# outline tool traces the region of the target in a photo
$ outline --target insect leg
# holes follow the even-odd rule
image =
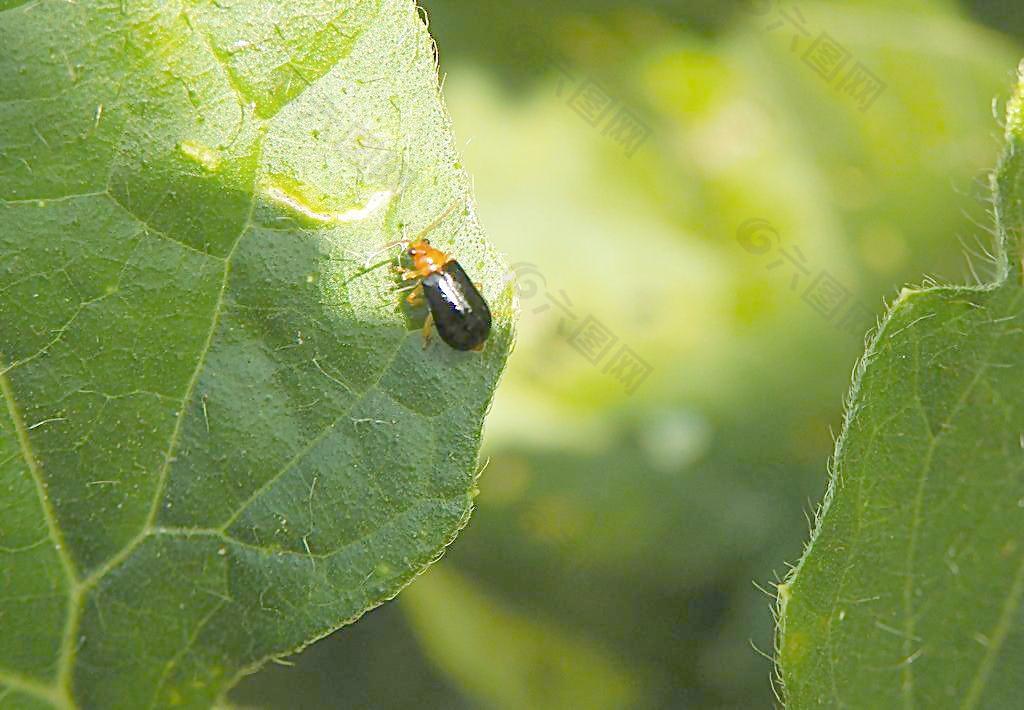
[[[410,306],[416,307],[422,305],[424,301],[424,297],[422,287],[422,283],[417,283],[412,289],[405,299]]]
[[[423,349],[427,348],[430,342],[433,324],[433,314],[428,311],[423,328]]]

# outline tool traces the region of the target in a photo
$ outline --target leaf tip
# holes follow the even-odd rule
[[[902,287],[892,306],[893,309],[900,304],[908,300],[921,291],[907,287]]]
[[[1024,59],[1018,66],[1018,78],[1017,85],[1007,105],[1006,118],[1006,136],[1008,140],[1024,138]]]
[[[999,277],[1000,283],[1013,276],[1015,282],[1020,283],[1024,273],[1022,242],[1024,242],[1024,210],[1022,206],[1021,196],[1024,191],[1024,152],[1020,149],[1024,140],[1024,59],[1018,66],[1018,79],[1017,84],[1007,104],[1005,124],[1006,149],[993,177],[996,225],[999,236],[1001,271]]]

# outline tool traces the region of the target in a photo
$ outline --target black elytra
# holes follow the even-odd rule
[[[424,295],[428,303],[435,327],[441,339],[452,348],[462,351],[479,350],[491,331],[492,317],[486,302],[459,263],[450,259],[441,269],[426,276],[421,281]]]

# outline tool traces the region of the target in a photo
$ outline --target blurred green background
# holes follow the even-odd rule
[[[468,170],[475,176],[480,221],[520,275],[522,309],[519,342],[488,421],[477,511],[443,560],[399,597],[297,656],[246,679],[231,696],[241,706],[273,708],[771,708],[772,599],[765,593],[799,556],[826,482],[827,464],[850,376],[866,330],[904,283],[985,279],[991,241],[987,178],[1000,150],[999,116],[1024,48],[1024,6],[1011,0],[868,2],[537,0],[424,1],[439,48],[446,97]],[[629,156],[627,131],[611,130],[623,107],[650,136]],[[612,368],[622,345],[650,370],[633,393],[627,368]],[[856,65],[886,84],[872,104],[868,83],[843,82]],[[616,344],[596,365],[590,362],[602,333]],[[759,227],[747,242],[736,235],[743,224]],[[843,70],[831,78],[827,69],[845,58]]]

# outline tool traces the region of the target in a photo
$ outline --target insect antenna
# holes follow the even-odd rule
[[[390,242],[384,245],[379,249],[367,256],[364,264],[364,268],[369,268],[376,257],[397,246],[406,245],[420,240],[435,229],[457,209],[459,205],[459,201],[454,201],[435,219],[412,238],[404,238]]]
[[[418,241],[438,227],[442,223],[457,209],[460,201],[456,200],[449,205],[439,216],[413,237],[413,239],[408,241]]]
[[[380,255],[397,246],[409,244],[410,240],[406,239],[400,239],[388,243],[384,245],[379,249],[373,252],[366,257],[364,264],[364,268],[368,269],[372,266],[372,262]]]

